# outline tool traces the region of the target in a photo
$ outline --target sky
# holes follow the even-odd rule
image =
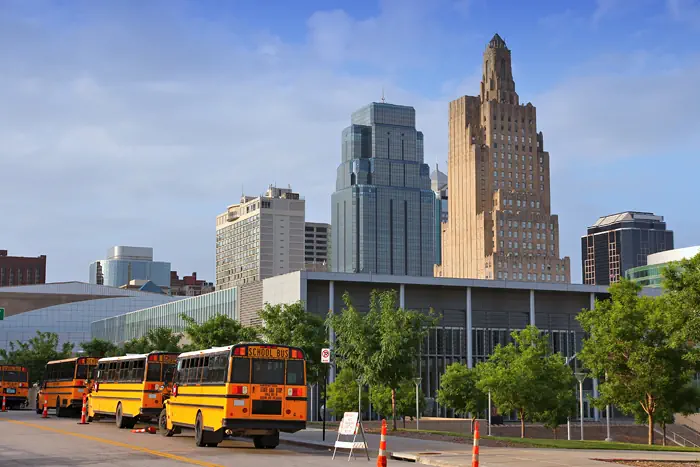
[[[494,33],[503,36],[512,52],[514,78],[521,103],[535,104],[551,163],[553,213],[559,215],[561,253],[572,258],[572,282],[581,282],[580,237],[599,216],[627,210],[650,211],[664,216],[679,248],[700,244],[700,216],[696,215],[700,136],[700,0],[554,0],[537,2],[473,0],[295,0],[146,0],[95,1],[89,0],[0,0],[0,248],[21,256],[47,255],[47,281],[88,281],[88,266],[114,245],[152,246],[155,260],[172,262],[172,270],[215,281],[215,217],[241,196],[262,194],[269,184],[290,185],[306,199],[307,221],[330,222],[330,199],[341,154],[341,133],[353,111],[386,95],[387,102],[416,107],[417,127],[425,133],[425,163],[446,167],[448,102],[465,94],[478,95],[483,50]]]

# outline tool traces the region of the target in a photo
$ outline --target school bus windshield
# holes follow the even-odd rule
[[[27,378],[28,376],[27,372],[14,371],[10,370],[3,370],[2,373],[2,381],[7,382],[27,382]]]

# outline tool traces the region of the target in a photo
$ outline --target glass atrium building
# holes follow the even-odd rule
[[[91,324],[92,337],[110,341],[117,344],[121,344],[127,341],[145,336],[149,330],[161,327],[169,328],[176,332],[184,332],[184,322],[180,316],[184,314],[194,319],[197,323],[202,323],[220,313],[238,321],[240,316],[238,305],[238,287],[230,288],[172,302],[142,309],[125,314],[96,321]]]

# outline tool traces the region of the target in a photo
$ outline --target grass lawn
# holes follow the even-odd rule
[[[667,446],[627,443],[619,442],[567,440],[562,440],[531,438],[526,438],[491,436],[481,436],[481,440],[487,440],[500,441],[508,444],[531,447],[569,449],[594,449],[617,450],[658,451],[667,451],[700,452],[699,448],[684,447],[678,446]],[[469,435],[462,433],[426,430],[417,431],[400,429],[399,431],[406,434],[412,434],[427,433],[444,436],[471,439],[473,438]]]

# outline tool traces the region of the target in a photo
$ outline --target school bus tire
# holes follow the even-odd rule
[[[56,402],[55,413],[57,418],[61,418],[66,416],[66,413],[67,409],[62,410],[61,407],[61,402],[60,397],[61,396],[57,397]]]
[[[167,410],[165,407],[161,412],[158,419],[159,431],[162,436],[168,437],[172,437],[176,432],[175,428],[169,430],[167,427]]]
[[[37,395],[36,402],[36,406],[35,410],[36,414],[41,415],[43,412],[43,406],[39,401],[39,395]]]
[[[121,402],[119,402],[115,414],[115,420],[116,426],[120,429],[129,429],[133,428],[136,423],[136,420],[130,417],[123,416],[123,411]]]
[[[200,410],[197,414],[195,422],[195,442],[196,446],[201,447],[206,446],[206,434],[204,430],[203,423],[203,418]]]
[[[277,447],[279,443],[279,431],[274,434],[270,435],[257,435],[253,437],[254,445],[256,449],[273,449]]]

